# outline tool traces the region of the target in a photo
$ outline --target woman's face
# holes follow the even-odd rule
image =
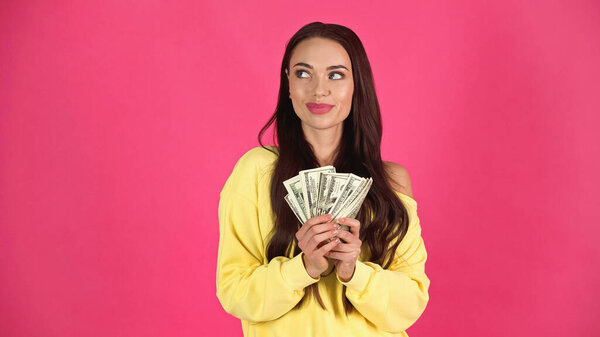
[[[289,83],[290,95],[295,113],[302,121],[303,129],[310,128],[317,130],[324,130],[334,127],[340,127],[349,114],[351,109],[354,86],[350,57],[341,44],[332,40],[318,37],[302,40],[293,50],[290,61],[290,71],[286,71]],[[313,103],[324,103],[334,106],[329,110],[311,108]]]

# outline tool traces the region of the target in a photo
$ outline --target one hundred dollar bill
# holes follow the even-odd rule
[[[300,179],[302,184],[302,191],[304,195],[304,201],[305,209],[308,215],[307,218],[311,218],[315,216],[319,215],[317,209],[319,191],[319,187],[320,177],[322,173],[335,173],[335,168],[330,165],[311,169],[303,170],[299,172]]]
[[[352,207],[356,201],[360,199],[363,194],[364,193],[368,192],[368,188],[365,192],[365,188],[371,187],[369,183],[371,178],[367,178],[361,182],[360,186],[356,189],[356,193],[353,193],[346,201],[342,208],[337,212],[340,213],[349,214],[349,212]]]
[[[301,210],[292,200],[289,193],[284,197],[284,198],[301,224],[305,223],[307,219],[303,217],[305,216],[304,215]]]
[[[305,208],[304,196],[302,187],[302,183],[299,174],[287,180],[283,183],[289,195],[289,200],[294,204],[296,209],[300,211],[304,219],[310,219],[309,214]]]
[[[284,185],[288,193],[284,198],[298,220],[302,223],[315,216],[326,214],[333,214],[332,222],[337,222],[337,219],[342,217],[355,218],[359,211],[367,195],[372,184],[372,178],[363,178],[351,173],[337,173],[334,166],[324,166],[313,169],[303,170],[296,176],[284,181]],[[350,226],[340,225],[340,229],[350,230]]]
[[[359,211],[369,191],[372,184],[372,178],[368,178],[365,182],[361,187],[359,192],[355,198],[346,206],[340,210],[338,214],[334,215],[335,219],[342,217],[355,218]]]
[[[332,207],[327,213],[334,215],[339,213],[344,207],[348,205],[349,201],[354,199],[356,193],[358,193],[361,186],[366,179],[355,175],[351,173],[348,175],[350,175],[347,182],[340,193],[340,194],[335,203]]]
[[[319,186],[318,207],[317,205],[318,214],[328,214],[339,197],[351,174],[345,173],[323,173],[321,176],[321,180]]]

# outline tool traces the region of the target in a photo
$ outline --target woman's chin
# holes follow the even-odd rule
[[[320,123],[305,123],[308,128],[315,130],[327,130],[340,125],[341,123],[337,123],[324,121]]]

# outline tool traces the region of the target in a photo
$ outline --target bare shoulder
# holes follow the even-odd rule
[[[405,194],[413,198],[412,189],[410,178],[408,172],[405,167],[396,163],[392,162],[384,161],[383,163],[386,170],[390,178],[390,183],[393,189],[398,192]]]

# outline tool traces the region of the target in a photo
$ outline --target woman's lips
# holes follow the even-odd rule
[[[331,110],[334,106],[334,105],[323,103],[317,104],[319,103],[308,102],[310,103],[306,103],[307,108],[313,113],[318,114],[322,114],[326,113]]]

